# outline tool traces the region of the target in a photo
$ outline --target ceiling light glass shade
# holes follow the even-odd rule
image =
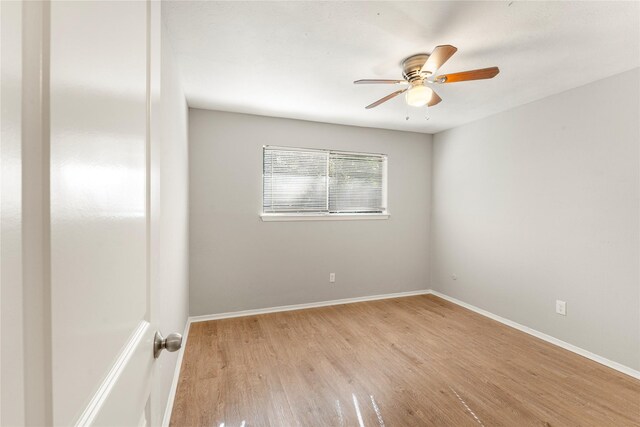
[[[410,88],[406,93],[406,101],[408,105],[416,107],[420,107],[425,105],[431,100],[433,92],[432,89],[427,87],[423,85],[415,85]]]

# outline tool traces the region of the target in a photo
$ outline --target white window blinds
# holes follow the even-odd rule
[[[263,211],[268,213],[287,212],[327,212],[327,171],[328,153],[319,151],[305,151],[282,149],[273,149],[265,147],[263,161]]]
[[[381,156],[375,156],[363,154],[335,153],[330,153],[329,164],[329,211],[336,212],[379,213],[385,211],[386,206],[383,200],[383,191],[384,179],[383,175],[385,158]]]
[[[263,155],[263,213],[313,213],[330,214],[353,213],[384,213],[386,209],[386,156],[378,154],[352,153],[333,151],[275,147],[266,146]]]

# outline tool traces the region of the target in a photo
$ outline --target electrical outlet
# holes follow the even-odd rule
[[[566,316],[566,301],[556,300],[556,313],[562,315]]]
[[[331,283],[335,283],[335,273],[330,273],[329,278],[329,282]]]

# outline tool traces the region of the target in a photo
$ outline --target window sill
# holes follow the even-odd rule
[[[261,220],[266,222],[279,221],[309,221],[356,220],[385,220],[389,218],[390,214],[386,213],[380,213],[370,214],[364,213],[366,214],[260,214]]]

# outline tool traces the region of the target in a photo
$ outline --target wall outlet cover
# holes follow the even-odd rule
[[[556,300],[556,313],[561,315],[565,315],[566,316],[566,301]]]

